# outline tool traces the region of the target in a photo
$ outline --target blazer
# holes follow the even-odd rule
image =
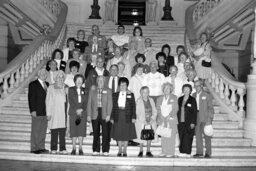
[[[197,117],[197,123],[201,122],[210,123],[212,122],[214,115],[214,111],[212,103],[212,97],[206,92],[202,90],[202,91],[199,96],[199,111]],[[196,100],[196,93],[193,93],[193,96]]]
[[[97,88],[96,86],[92,86],[89,92],[89,96],[87,106],[87,116],[90,116],[92,120],[96,120],[98,116],[98,110],[97,103],[98,101]],[[102,119],[105,120],[107,116],[110,116],[111,114],[113,105],[112,100],[112,92],[111,90],[107,88],[103,88],[102,91]]]
[[[83,109],[82,116],[83,118],[84,116],[86,120],[87,119],[86,112],[88,97],[88,91],[86,89],[82,88],[81,89],[81,103],[78,103],[78,97],[77,88],[75,85],[74,87],[70,87],[68,91],[69,110],[68,114],[71,115],[76,115],[76,110],[79,109]]]
[[[194,97],[190,96],[189,97],[184,107],[185,109],[184,108],[185,116],[185,123],[186,125],[195,124],[196,126],[197,116],[197,106],[196,99]],[[178,99],[178,103],[179,109],[177,114],[178,118],[178,122],[180,123],[181,115],[181,109],[184,96],[182,96]]]
[[[131,123],[132,121],[132,119],[136,119],[136,106],[134,96],[134,94],[128,91],[127,90],[126,98],[125,111],[126,119],[126,123]],[[115,93],[114,92],[112,96],[113,100],[113,107],[111,115],[111,120],[114,120],[114,122],[117,122],[119,117],[119,113],[118,100],[120,91]]]
[[[46,116],[46,106],[45,101],[47,93],[42,86],[38,79],[29,84],[28,94],[28,98],[30,113],[32,112],[36,112],[36,115],[39,116]],[[49,86],[49,83],[46,82],[46,85]]]
[[[90,71],[94,69],[95,67],[94,65],[94,67],[90,64],[92,63],[88,63],[86,67],[84,75],[84,76],[86,80],[88,76]]]
[[[103,86],[107,87],[107,88],[111,89],[112,92],[112,87],[110,88],[109,85],[109,80],[111,76],[110,75],[106,77],[105,80],[105,85]],[[117,87],[116,92],[120,91],[119,90],[118,84],[117,82]],[[119,78],[121,77],[117,76],[119,82]]]
[[[97,68],[95,68],[91,70],[88,75],[87,79],[85,83],[85,88],[90,89],[92,85],[96,85],[96,80],[98,76],[98,75],[95,69]],[[105,69],[104,68],[103,75],[104,76],[106,77],[109,76],[109,72]]]
[[[136,102],[136,121],[138,121],[142,123],[144,123],[146,121],[145,114],[145,109],[143,100],[140,96]],[[152,120],[156,121],[157,116],[157,112],[155,104],[153,99],[151,98],[149,98],[150,103],[152,108]]]
[[[173,124],[169,126],[173,127],[171,126],[176,126],[178,123],[177,115],[178,109],[178,103],[177,96],[172,94],[170,94],[169,97],[168,102],[166,103],[171,104],[172,104],[172,110],[168,116],[170,116],[174,119],[173,120],[171,120],[171,124]],[[158,97],[156,105],[157,111],[157,121],[158,125],[160,125],[164,122],[167,122],[167,117],[164,117],[161,112],[161,106],[163,102],[164,96],[163,94],[162,96]]]

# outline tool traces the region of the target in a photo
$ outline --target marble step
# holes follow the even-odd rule
[[[139,158],[135,156],[130,156],[128,153],[128,157],[124,158],[125,157],[116,157],[115,155],[111,155],[107,157],[86,155],[82,156],[61,155],[41,154],[38,155],[29,153],[28,151],[6,150],[4,151],[0,151],[0,159],[18,160],[35,161],[45,162],[74,163],[97,164],[114,165],[118,165],[124,170],[129,170],[130,166],[172,166],[170,167],[177,166],[224,166],[245,166],[243,167],[250,166],[256,166],[256,161],[255,157],[245,156],[247,157],[229,157],[217,156],[210,159],[202,159],[188,158],[190,159],[182,158],[162,158],[158,157],[148,158],[142,157],[144,158]]]
[[[214,132],[213,138],[219,138],[223,137],[224,138],[243,138],[244,130],[240,129],[215,129]],[[12,138],[14,139],[18,136],[20,136],[25,139],[29,139],[30,137],[30,133],[31,129],[30,128],[28,129],[20,130],[16,130],[0,129],[0,137],[3,138]],[[89,136],[89,128],[87,128],[87,136]],[[47,134],[47,136],[50,136],[50,134]]]
[[[16,122],[26,122],[31,123],[31,117],[29,113],[29,112],[26,114],[20,114],[22,113],[17,114],[13,114],[7,113],[9,114],[4,113],[0,114],[0,121],[4,121],[11,122],[15,121]],[[224,120],[228,121],[228,114],[214,114],[214,121],[226,121]],[[17,107],[16,105],[17,104],[12,104],[16,106],[13,107]],[[23,106],[18,106],[18,107],[22,107]],[[27,107],[23,107],[27,109]],[[18,104],[21,105],[23,104]]]
[[[214,128],[223,129],[238,129],[239,127],[239,123],[235,121],[213,121],[213,126]],[[11,128],[14,127],[12,128],[18,127],[16,128],[21,127],[30,127],[31,124],[27,122],[29,122],[29,121],[22,123],[24,122],[15,122],[15,120],[14,120],[10,122],[1,121],[0,119],[0,129],[6,126]]]
[[[251,147],[212,147],[212,156],[255,156],[256,158],[256,149]],[[30,142],[28,141],[4,141],[0,140],[0,151],[5,150],[30,150]],[[139,151],[139,147],[129,146],[128,147],[127,151],[129,155],[135,156],[137,155]],[[92,151],[92,144],[84,144],[83,147],[83,151],[88,154],[86,155],[91,155]],[[161,146],[152,146],[151,148],[151,152],[157,157],[161,152]],[[116,155],[118,152],[118,147],[115,145],[111,145],[110,150],[110,155]],[[72,144],[67,142],[66,147],[69,153],[72,149]],[[196,150],[195,145],[192,149],[192,154],[196,154]],[[179,150],[177,146],[175,149],[175,154],[179,154]],[[50,149],[50,143],[46,143],[46,149]],[[145,146],[144,149],[145,151]]]
[[[224,146],[233,146],[231,147],[240,146],[251,146],[251,140],[249,139],[245,139],[241,137],[216,137],[212,138],[212,145],[215,146],[221,147]],[[30,138],[29,134],[26,136],[20,137],[22,136],[17,135],[17,138],[16,136],[8,135],[5,134],[0,137],[0,140],[8,141],[12,140],[15,141],[28,141]],[[87,144],[92,144],[93,138],[92,136],[88,136],[84,139],[84,143]],[[50,142],[50,138],[48,135],[45,141]],[[159,146],[160,144],[160,142],[156,143],[154,143],[153,146]],[[111,145],[116,145],[116,143],[115,141],[111,141]],[[67,141],[67,143],[71,143],[71,139],[68,138]],[[21,131],[25,129],[21,129],[17,131]],[[193,143],[195,146],[195,141]],[[1,128],[0,130],[2,130]]]

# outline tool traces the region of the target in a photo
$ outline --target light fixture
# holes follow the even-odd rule
[[[131,14],[131,15],[136,16],[139,14],[137,9],[132,9]]]
[[[139,22],[137,21],[133,21],[133,25],[135,26],[139,26]]]

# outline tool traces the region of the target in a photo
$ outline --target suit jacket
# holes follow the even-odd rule
[[[91,70],[88,75],[87,79],[85,83],[85,88],[90,89],[92,85],[96,85],[96,80],[98,76],[97,72],[96,72],[95,68]],[[105,69],[104,68],[103,76],[107,77],[108,75],[109,77],[109,72]]]
[[[84,76],[86,80],[88,76],[90,71],[94,69],[95,67],[92,66],[91,63],[88,63],[86,67],[84,75]]]
[[[38,79],[29,84],[28,95],[28,99],[30,112],[34,112],[35,111],[37,116],[46,116],[46,106],[45,101],[47,92],[46,91],[42,86]],[[46,81],[46,85],[49,86],[49,85]]]
[[[189,97],[184,107],[185,109],[184,108],[185,116],[185,123],[186,125],[195,124],[196,126],[197,116],[197,106],[196,99],[194,97],[190,96]],[[181,115],[181,109],[184,96],[182,96],[178,99],[178,103],[179,109],[177,114],[178,118],[178,122],[180,123]]]
[[[83,118],[84,116],[86,120],[87,119],[86,112],[88,97],[88,91],[86,89],[82,88],[81,89],[81,103],[78,103],[78,97],[77,88],[75,85],[74,87],[70,87],[68,91],[69,110],[68,114],[71,115],[76,115],[76,110],[79,109],[83,109],[82,116]]]
[[[126,99],[125,109],[126,121],[127,123],[131,123],[132,121],[132,119],[136,119],[136,106],[134,96],[134,94],[128,91],[127,90]],[[119,93],[121,92],[115,92],[117,93],[113,93],[113,107],[111,115],[111,120],[114,120],[114,122],[117,122],[119,117],[119,110],[118,103]]]
[[[177,127],[178,122],[177,115],[178,109],[178,105],[177,96],[172,94],[170,94],[167,104],[172,104],[172,110],[169,115],[170,116],[174,119],[169,123],[171,123],[170,127],[172,128],[173,127]],[[161,125],[164,121],[166,124],[167,120],[168,122],[167,117],[164,117],[161,112],[161,106],[163,102],[164,96],[163,94],[162,96],[158,97],[156,106],[157,110],[157,121],[158,125]]]
[[[106,77],[105,80],[105,85],[104,86],[110,89],[112,90],[112,86],[111,89],[109,86],[109,80],[111,76],[110,75]],[[117,86],[116,92],[118,92],[119,91],[118,82],[116,86]],[[121,77],[117,76],[119,82],[119,78]]]
[[[210,123],[212,122],[214,115],[214,111],[212,103],[212,99],[210,95],[206,92],[202,90],[202,91],[199,96],[199,104],[196,105],[199,105],[199,111],[197,117],[197,123],[201,122]],[[195,94],[194,92],[193,96],[196,100],[196,92]]]
[[[62,60],[61,59],[60,68],[59,66],[58,70],[63,70],[61,71],[65,72],[66,64],[66,62]],[[69,67],[69,66],[68,65],[68,67]]]
[[[89,96],[87,106],[87,115],[92,117],[90,118],[93,120],[97,119],[98,115],[98,108],[97,103],[98,101],[97,88],[96,86],[92,86],[89,92]],[[112,92],[111,90],[107,88],[103,88],[102,91],[102,119],[105,120],[107,116],[110,116],[111,114],[112,109],[113,105],[112,102]]]
[[[99,36],[95,36],[99,39],[97,40],[98,46],[98,48],[102,48],[105,49],[106,47],[106,37],[102,35],[97,35]],[[87,43],[88,41],[89,46],[92,46],[93,42],[93,36],[95,35],[90,35],[88,38]]]

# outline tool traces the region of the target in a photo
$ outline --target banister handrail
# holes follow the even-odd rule
[[[244,100],[244,96],[246,92],[246,83],[240,82],[233,77],[224,67],[220,61],[217,57],[214,51],[211,52],[212,72],[211,77],[206,81],[206,85],[209,91],[215,99],[230,116],[229,119],[239,121],[241,127],[243,127],[244,113],[245,113],[244,108],[245,104]],[[186,30],[184,38],[184,43],[187,49],[190,49],[191,45],[194,45],[197,41],[197,29],[193,22],[193,17],[194,9],[198,6],[195,4],[191,6],[186,10],[185,22],[186,24]]]
[[[10,62],[6,67],[0,74],[0,80],[6,75],[11,73],[12,71],[17,69],[19,67],[25,62],[26,62],[28,56],[36,52],[34,50],[38,48],[42,43],[42,42],[46,40],[51,41],[55,40],[60,32],[65,23],[66,18],[67,14],[67,6],[65,5],[63,5],[63,11],[62,9],[60,15],[55,25],[56,25],[55,27],[49,35],[44,35],[37,38],[27,47]]]
[[[6,68],[0,75],[0,82],[3,86],[3,90],[0,94],[1,95],[0,102],[0,107],[7,103],[9,103],[14,95],[21,91],[36,74],[36,73],[41,67],[45,65],[46,61],[50,59],[52,52],[57,48],[61,48],[65,40],[66,32],[66,22],[67,12],[68,8],[67,5],[61,2],[62,4],[62,8],[56,22],[55,26],[52,31],[48,34],[41,36],[37,38],[16,57],[12,62],[8,64]]]

